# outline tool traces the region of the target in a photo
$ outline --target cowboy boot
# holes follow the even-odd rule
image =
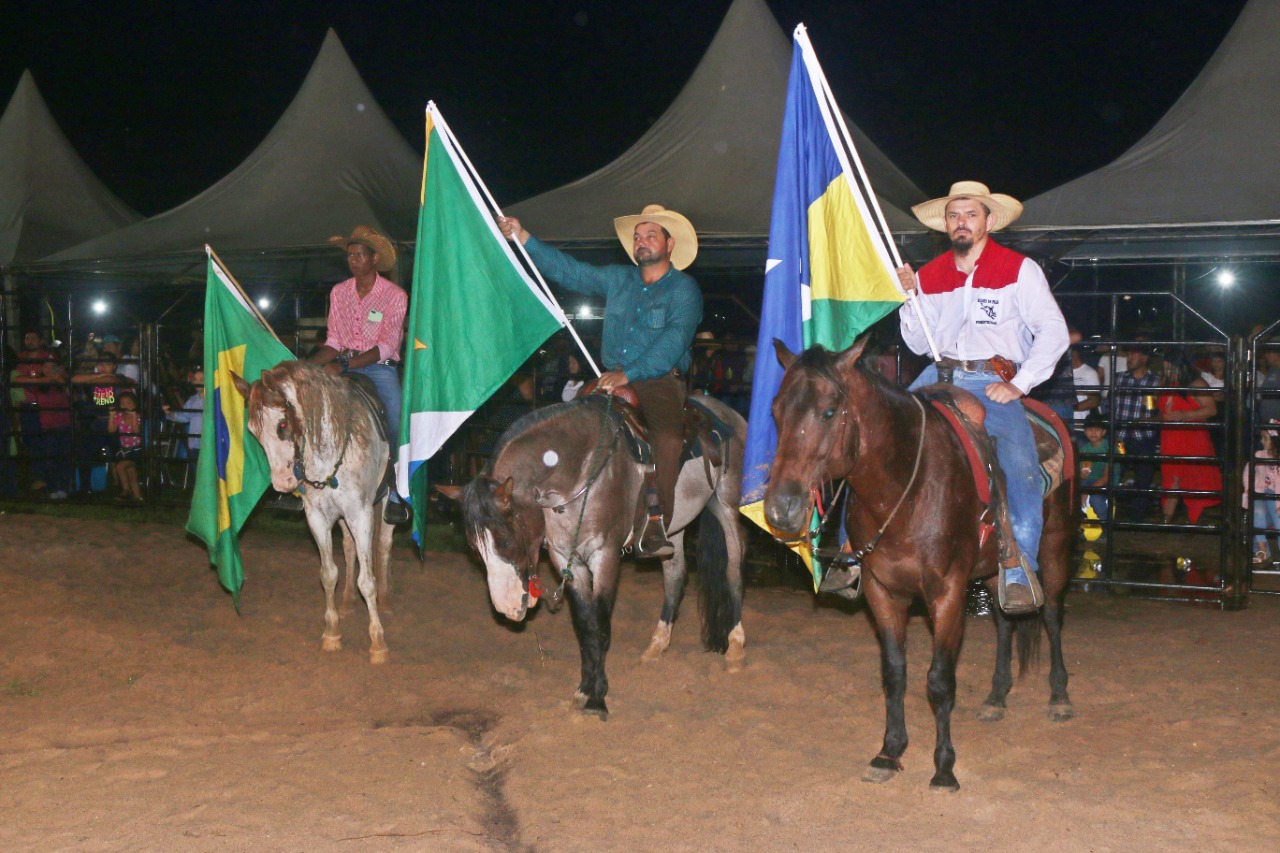
[[[654,480],[654,471],[651,467],[645,474],[645,496],[647,511],[647,520],[636,547],[636,556],[665,559],[674,555],[674,547],[665,534],[663,515]]]
[[[1008,615],[1022,615],[1034,612],[1043,604],[1043,593],[1035,573],[1027,562],[1016,541],[1006,493],[1004,474],[998,463],[995,451],[995,437],[988,436],[989,455],[988,470],[991,480],[991,498],[996,522],[999,563],[998,599],[1001,609]],[[1007,581],[1007,571],[1019,567],[1027,579],[1026,583],[1012,582]]]
[[[411,509],[408,504],[404,503],[396,491],[394,462],[389,459],[384,476],[384,480],[375,499],[375,503],[381,500],[384,493],[388,496],[383,515],[384,523],[396,525],[410,521],[412,517]]]

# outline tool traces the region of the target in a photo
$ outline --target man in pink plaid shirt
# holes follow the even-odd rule
[[[351,372],[362,374],[373,382],[387,415],[387,430],[393,459],[397,452],[402,393],[398,371],[408,298],[406,292],[379,273],[392,271],[396,262],[396,250],[388,239],[367,226],[358,226],[349,238],[337,236],[328,241],[345,249],[352,277],[334,286],[331,292],[327,339],[307,360],[334,375]],[[384,519],[389,523],[401,523],[409,519],[409,510],[393,488]]]

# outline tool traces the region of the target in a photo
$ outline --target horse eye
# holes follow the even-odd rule
[[[835,416],[836,412],[835,408],[829,408],[822,413],[823,420],[830,420]]]
[[[286,420],[282,418],[278,423],[277,428],[277,435],[280,440],[286,440],[287,436],[287,424]]]

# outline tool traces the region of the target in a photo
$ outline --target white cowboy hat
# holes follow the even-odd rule
[[[660,205],[653,204],[645,207],[641,214],[622,216],[614,220],[615,230],[620,241],[634,263],[634,231],[636,226],[643,222],[653,222],[666,229],[676,241],[671,260],[672,265],[682,271],[695,260],[698,249],[698,241],[696,232],[687,218],[677,212],[665,209]]]
[[[912,207],[912,211],[920,222],[932,230],[945,232],[945,212],[948,202],[957,199],[971,199],[983,203],[996,218],[989,231],[997,231],[1011,224],[1022,214],[1023,206],[1019,201],[1010,196],[1002,194],[992,194],[986,185],[975,181],[961,181],[953,184],[947,196],[930,200]]]

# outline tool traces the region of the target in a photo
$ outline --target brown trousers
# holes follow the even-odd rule
[[[665,522],[669,524],[673,518],[675,489],[680,470],[680,457],[683,449],[685,384],[681,377],[665,376],[660,378],[631,382],[630,387],[635,391],[648,429],[655,467],[655,483]]]

